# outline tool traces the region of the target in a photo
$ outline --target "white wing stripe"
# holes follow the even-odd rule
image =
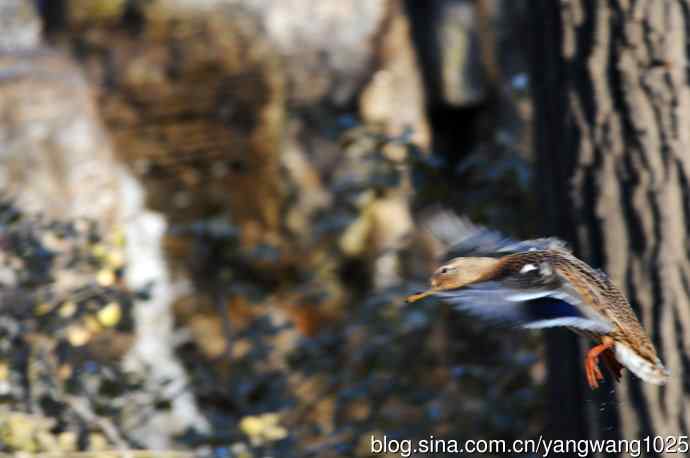
[[[523,274],[524,274],[534,270],[537,270],[537,267],[533,264],[526,264],[521,268],[520,273]]]
[[[527,329],[539,329],[553,327],[572,327],[580,329],[604,334],[610,331],[610,326],[607,326],[603,323],[585,318],[569,317],[562,318],[557,318],[532,322],[520,326]]]

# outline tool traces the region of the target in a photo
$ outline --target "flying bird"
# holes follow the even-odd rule
[[[565,327],[596,342],[584,358],[587,382],[592,389],[597,388],[603,377],[598,365],[600,356],[616,380],[620,380],[621,371],[624,366],[644,381],[655,384],[664,384],[669,377],[669,371],[663,366],[652,343],[646,334],[624,295],[602,271],[594,269],[571,253],[564,242],[554,238],[514,241],[488,229],[478,229],[450,249],[444,263],[432,275],[429,290],[408,297],[408,302],[414,302],[428,296],[437,296],[461,310],[496,323],[531,329]]]

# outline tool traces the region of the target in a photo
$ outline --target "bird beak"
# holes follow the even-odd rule
[[[434,288],[430,288],[429,290],[422,292],[416,293],[407,297],[405,302],[409,304],[418,301],[430,295],[431,295],[438,291]]]

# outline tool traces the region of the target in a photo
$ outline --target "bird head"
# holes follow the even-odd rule
[[[489,272],[496,266],[499,260],[495,258],[483,257],[459,257],[451,260],[437,269],[433,274],[431,278],[431,288],[438,290],[443,290],[459,288],[477,281],[486,277]]]
[[[414,302],[435,293],[446,290],[460,288],[464,286],[486,278],[499,262],[499,259],[486,257],[459,257],[451,260],[447,263],[439,267],[433,274],[431,278],[431,288],[425,291],[408,297],[407,302]]]

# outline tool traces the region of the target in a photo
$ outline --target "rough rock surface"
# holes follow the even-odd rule
[[[153,390],[158,390],[166,380],[173,380],[163,397],[170,400],[172,408],[151,419],[148,428],[141,428],[142,440],[151,446],[166,447],[172,434],[180,433],[190,427],[203,428],[205,421],[198,412],[193,397],[185,389],[187,376],[171,351],[172,319],[170,313],[171,289],[161,248],[165,219],[143,206],[141,185],[131,176],[113,154],[109,138],[103,127],[94,102],[94,94],[76,65],[64,56],[41,47],[39,42],[26,39],[26,27],[8,28],[19,35],[3,34],[3,47],[0,51],[0,194],[14,200],[22,210],[60,219],[88,218],[99,223],[104,233],[111,234],[123,226],[130,243],[127,248],[129,287],[136,290],[150,283],[155,294],[137,304],[137,338],[128,358],[129,367],[147,375]],[[2,9],[3,21],[11,22],[11,14],[17,14],[22,22],[31,11]]]

